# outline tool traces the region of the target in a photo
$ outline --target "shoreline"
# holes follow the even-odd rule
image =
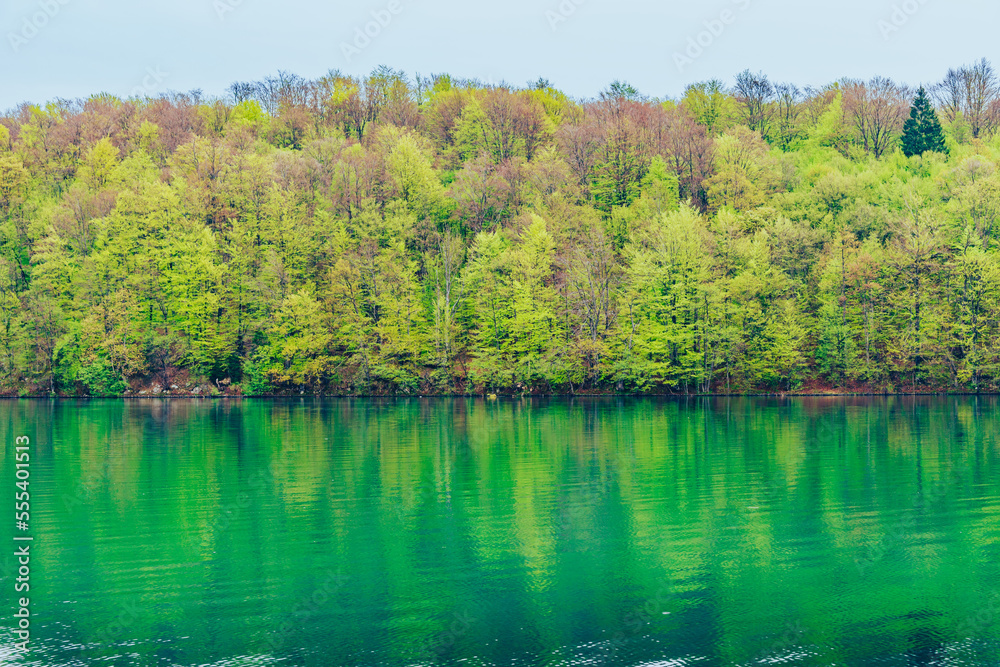
[[[290,394],[262,394],[258,395],[228,394],[211,395],[181,394],[97,396],[89,395],[71,396],[59,395],[55,396],[42,394],[17,396],[0,396],[0,400],[40,399],[61,400],[132,400],[189,399],[208,400],[258,399],[268,400],[306,398],[347,399],[425,399],[458,398],[492,400],[511,399],[584,398],[668,398],[677,399],[710,398],[842,398],[982,396],[1000,396],[1000,392],[927,391],[923,392],[833,392],[779,393],[709,393],[687,394],[647,393],[554,393],[520,394],[498,393],[454,394],[332,394],[324,393]]]

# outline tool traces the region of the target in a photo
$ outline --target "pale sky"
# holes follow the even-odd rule
[[[1000,66],[997,32],[998,3],[946,0],[715,0],[700,2],[633,0],[498,0],[494,2],[445,0],[372,0],[327,2],[255,0],[4,0],[0,9],[0,111],[22,102],[84,97],[100,91],[120,95],[201,89],[206,96],[221,95],[233,80],[255,80],[284,69],[312,79],[332,69],[361,75],[382,64],[413,74],[443,73],[522,85],[541,76],[574,97],[592,97],[615,79],[627,80],[647,96],[678,97],[688,83],[717,77],[729,84],[742,69],[762,70],[774,81],[817,86],[846,76],[866,78],[879,73],[913,85],[938,81],[948,69],[986,56]],[[366,30],[374,37],[357,37]]]

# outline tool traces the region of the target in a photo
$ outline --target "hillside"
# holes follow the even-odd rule
[[[746,71],[730,87],[718,81],[694,83],[681,100],[651,99],[618,81],[592,100],[572,100],[542,80],[520,89],[438,76],[413,80],[384,67],[361,79],[334,73],[313,82],[286,73],[258,82],[236,83],[218,100],[194,93],[125,100],[107,96],[18,107],[0,118],[0,391],[5,394],[134,395],[142,392],[415,394],[495,391],[676,393],[822,390],[995,391],[1000,383],[1000,173],[1000,82],[986,61],[954,70],[930,91],[945,140],[933,150],[904,155],[903,131],[917,91],[881,77],[802,91]]]

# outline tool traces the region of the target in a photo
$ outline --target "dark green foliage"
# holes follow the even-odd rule
[[[89,394],[95,396],[110,396],[119,395],[129,387],[124,379],[118,374],[107,359],[100,357],[88,365],[80,369],[77,378]]]
[[[248,359],[244,363],[242,370],[243,382],[242,388],[244,393],[250,395],[264,395],[272,393],[274,388],[268,381],[263,364]]]
[[[904,124],[902,139],[902,150],[907,157],[922,154],[929,151],[944,153],[948,152],[942,127],[936,113],[931,104],[925,89],[921,86],[910,110],[910,117]]]

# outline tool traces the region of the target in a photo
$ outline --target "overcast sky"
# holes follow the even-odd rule
[[[381,64],[417,74],[443,73],[521,85],[542,76],[574,97],[592,97],[615,79],[627,80],[648,96],[677,97],[690,82],[719,77],[728,84],[743,69],[763,70],[773,80],[813,86],[844,77],[887,75],[910,84],[938,81],[948,69],[986,56],[1000,65],[996,28],[1000,10],[998,3],[936,0],[843,0],[819,2],[784,0],[641,1],[637,0],[497,0],[490,2],[443,0],[378,0],[310,2],[303,0],[176,0],[157,2],[127,0],[3,0],[0,10],[0,110],[28,101],[84,97],[99,91],[121,95],[202,89],[207,96],[222,94],[233,80],[255,80],[282,69],[313,78],[333,69],[360,75]]]

